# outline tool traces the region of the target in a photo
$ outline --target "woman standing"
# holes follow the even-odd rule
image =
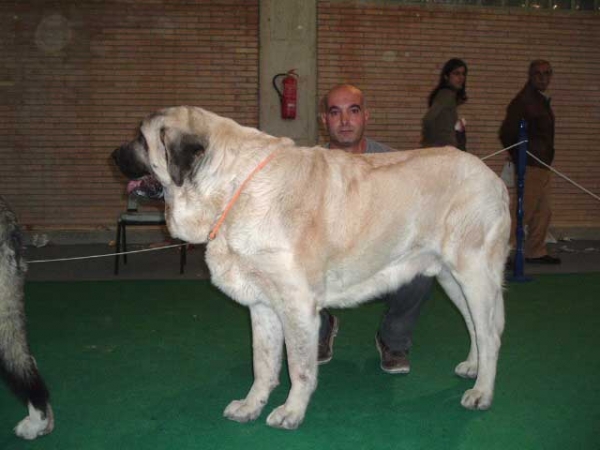
[[[422,147],[429,147],[450,145],[466,151],[466,134],[465,127],[466,123],[464,119],[459,119],[457,108],[467,101],[466,88],[467,66],[465,62],[457,58],[453,58],[446,62],[441,72],[438,85],[431,93],[428,100],[429,108],[422,120]]]

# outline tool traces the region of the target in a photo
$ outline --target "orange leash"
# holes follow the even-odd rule
[[[242,191],[248,182],[252,179],[254,175],[267,165],[273,157],[277,154],[279,150],[276,150],[269,155],[253,170],[239,187],[236,191],[233,196],[228,203],[226,207],[222,213],[219,219],[209,234],[208,239],[213,240],[216,236],[221,226],[225,220],[227,215],[239,197]]]

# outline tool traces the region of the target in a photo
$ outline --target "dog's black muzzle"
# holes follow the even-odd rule
[[[123,145],[113,151],[111,155],[113,160],[121,172],[128,178],[132,180],[138,179],[150,173],[146,165],[135,156],[135,151],[133,151],[129,145]]]

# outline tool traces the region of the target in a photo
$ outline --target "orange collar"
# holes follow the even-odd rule
[[[267,165],[271,160],[278,152],[280,150],[275,150],[262,161],[258,165],[247,177],[243,182],[238,188],[226,206],[220,217],[213,228],[209,234],[208,239],[213,240],[216,236],[221,226],[225,220],[229,212],[239,197],[242,191],[248,182],[252,179],[254,175]]]

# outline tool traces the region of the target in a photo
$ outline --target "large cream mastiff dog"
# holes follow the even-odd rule
[[[318,311],[324,307],[352,307],[396,288],[421,273],[435,277],[463,315],[472,341],[468,355],[454,370],[462,377],[476,378],[475,386],[464,393],[461,404],[468,409],[488,409],[492,402],[498,355],[504,323],[503,270],[507,256],[510,223],[507,191],[502,181],[478,158],[452,148],[435,148],[379,154],[351,155],[342,151],[297,146],[290,139],[274,137],[199,108],[182,106],[162,110],[143,119],[137,138],[114,151],[112,156],[129,179],[151,174],[164,185],[168,228],[173,236],[192,243],[207,243],[206,259],[214,284],[236,301],[250,308],[253,338],[254,383],[245,399],[232,401],[223,412],[226,417],[241,422],[257,419],[278,381],[285,342],[292,388],[285,403],[273,410],[266,420],[270,426],[293,429],[300,425],[317,382]]]

